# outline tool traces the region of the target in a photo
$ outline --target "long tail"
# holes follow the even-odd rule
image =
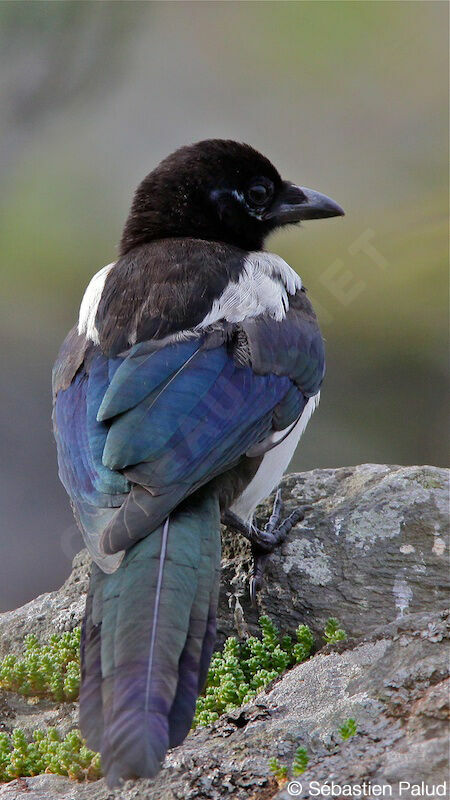
[[[106,575],[93,565],[82,636],[82,683],[80,695],[80,727],[89,747],[101,752],[103,770],[111,787],[130,777],[153,777],[159,771],[167,749],[181,743],[191,728],[197,698],[203,687],[214,646],[220,563],[220,517],[216,496],[198,497],[189,500],[160,527],[128,551],[120,567],[114,574]]]

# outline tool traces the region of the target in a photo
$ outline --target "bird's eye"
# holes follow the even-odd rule
[[[270,182],[256,182],[249,187],[246,194],[246,198],[249,204],[255,207],[261,207],[265,205],[271,197],[273,193],[273,186]]]

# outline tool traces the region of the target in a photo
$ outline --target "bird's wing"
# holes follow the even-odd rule
[[[316,322],[305,313],[303,293],[299,292],[284,319],[279,322],[261,315],[229,330],[224,327],[221,344],[215,333],[164,345],[152,341],[139,342],[124,354],[110,359],[97,347],[89,347],[69,386],[60,365],[55,368],[61,388],[56,392],[54,423],[58,449],[60,476],[71,498],[88,546],[103,568],[109,568],[101,559],[126,549],[157,527],[182,499],[213,478],[234,466],[254,447],[269,442],[272,431],[284,429],[297,419],[310,396],[317,392],[323,376],[323,346]],[[71,357],[72,369],[78,360]]]

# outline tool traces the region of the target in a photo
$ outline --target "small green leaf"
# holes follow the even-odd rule
[[[355,735],[357,731],[357,724],[354,718],[349,718],[340,726],[339,731],[342,738],[345,741]]]
[[[330,617],[327,621],[325,625],[324,632],[324,637],[328,645],[329,644],[335,644],[340,641],[345,640],[347,637],[345,630],[339,627],[340,624],[336,618]]]
[[[282,780],[286,778],[288,773],[288,766],[280,765],[277,758],[271,757],[268,762],[270,770],[277,780]]]

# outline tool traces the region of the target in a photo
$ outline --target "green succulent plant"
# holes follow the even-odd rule
[[[355,735],[357,731],[357,724],[354,718],[350,718],[344,722],[339,728],[339,732],[343,740],[345,741]]]
[[[345,640],[347,637],[345,630],[339,627],[340,625],[339,621],[335,617],[330,617],[327,621],[324,628],[324,637],[327,644],[336,644],[337,642]]]
[[[281,636],[278,629],[268,616],[264,615],[259,618],[261,637],[252,636],[240,643],[234,636],[227,639],[222,650],[213,655],[204,692],[198,699],[193,724],[194,728],[212,723],[222,714],[236,709],[248,702],[264,687],[291,667],[306,660],[312,653],[314,645],[313,635],[308,625],[298,625],[294,638],[288,635]],[[76,700],[79,694],[80,678],[79,652],[81,631],[77,628],[69,632],[53,635],[47,643],[40,644],[34,635],[26,636],[23,655],[7,655],[0,663],[0,688],[34,697],[47,697],[58,702]],[[101,776],[100,757],[86,747],[78,731],[72,731],[62,740],[56,729],[36,730],[29,741],[21,729],[15,729],[12,734],[0,733],[0,781],[8,781],[20,776],[31,776],[45,771],[68,776],[77,780],[90,780]],[[334,643],[347,637],[335,618],[328,618],[323,635],[327,643]],[[292,767],[293,774],[298,775],[306,768],[308,758],[305,748],[298,747]],[[269,763],[271,771],[280,782],[287,777],[288,768],[271,759]],[[347,739],[356,732],[355,720],[349,720],[340,727],[341,738]]]
[[[78,781],[96,780],[101,777],[100,756],[87,748],[78,730],[71,731],[63,739],[55,728],[49,728],[45,731],[40,729],[34,731],[31,738],[27,738],[23,730],[17,728],[10,734],[0,732],[0,782],[7,782],[19,777],[33,776],[46,772],[65,776]]]
[[[306,748],[300,745],[295,752],[293,761],[290,768],[286,765],[281,765],[276,757],[271,757],[268,762],[269,769],[280,785],[283,785],[287,780],[290,770],[294,776],[300,776],[305,770],[309,761],[309,757]]]
[[[288,767],[280,764],[277,758],[273,757],[269,759],[269,766],[270,770],[278,782],[282,783],[286,781],[288,774]]]
[[[296,643],[287,635],[281,637],[277,628],[267,615],[262,615],[259,620],[261,639],[253,636],[241,643],[233,636],[226,640],[223,650],[214,654],[211,662],[205,692],[198,698],[193,727],[208,725],[216,720],[221,714],[235,709],[251,700],[260,690],[290,667],[305,660],[311,653],[314,642],[313,636],[308,626],[300,625],[296,630]]]
[[[305,770],[307,766],[309,761],[309,757],[307,751],[305,747],[300,746],[296,749],[292,766],[292,771],[294,776],[298,776],[302,774]]]
[[[286,765],[281,765],[276,757],[271,757],[268,761],[268,765],[270,770],[280,785],[286,782],[290,770],[294,776],[299,776],[305,771],[309,762],[309,757],[305,747],[299,746],[295,752],[293,761],[290,768]],[[354,718],[349,718],[339,727],[339,733],[344,741],[356,734],[357,730],[357,724]]]
[[[48,697],[56,701],[71,701],[76,699],[79,693],[80,679],[79,653],[81,630],[77,628],[69,632],[53,635],[47,644],[40,644],[35,635],[28,635],[25,640],[25,649],[21,657],[11,654],[6,656],[0,663],[0,688],[16,692],[25,696]]]

